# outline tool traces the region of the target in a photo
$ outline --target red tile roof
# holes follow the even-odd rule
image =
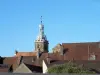
[[[62,43],[62,45],[65,51],[66,51],[64,57],[65,60],[73,60],[71,59],[78,60],[88,60],[88,57],[92,54],[94,53],[96,56],[96,60],[100,60],[100,46],[99,48],[100,44],[99,42],[87,42],[85,43]]]
[[[1,67],[0,72],[8,72],[10,70],[7,68],[2,68]]]
[[[36,56],[36,52],[19,52],[14,56]]]
[[[5,64],[0,64],[0,72],[9,72],[10,70],[11,65]]]
[[[12,65],[12,69],[15,70],[16,68],[17,66],[18,68],[18,61],[17,63],[18,59],[17,57],[4,57],[3,62],[3,64]]]
[[[12,65],[12,64],[16,63],[17,59],[17,57],[5,57],[3,60],[3,64],[8,64]]]

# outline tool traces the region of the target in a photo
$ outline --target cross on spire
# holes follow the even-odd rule
[[[42,23],[42,15],[40,19],[41,19],[41,25]]]

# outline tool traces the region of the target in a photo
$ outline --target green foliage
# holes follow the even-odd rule
[[[60,65],[55,65],[51,67],[48,69],[48,73],[84,73],[89,74],[96,73],[91,71],[90,71],[82,66],[79,66],[74,63],[70,62],[68,62],[68,63]]]

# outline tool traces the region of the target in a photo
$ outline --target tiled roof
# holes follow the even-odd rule
[[[2,68],[1,67],[0,72],[8,72],[10,70],[7,68]]]
[[[29,64],[33,65],[42,66],[42,62],[43,60],[47,60],[47,56],[48,57],[52,60],[62,60],[60,56],[61,55],[55,54],[45,52],[43,53],[42,53],[40,57],[39,56],[39,60],[36,56],[22,56],[22,58],[21,62],[26,63],[24,64]]]
[[[12,65],[12,64],[16,63],[17,59],[17,57],[5,57],[3,60],[3,64],[8,64]]]
[[[8,68],[9,66],[10,65],[4,64],[0,64],[0,68]]]
[[[58,53],[48,53],[50,59],[55,60],[63,60],[63,56]]]
[[[31,64],[31,65],[35,64],[36,58],[37,60],[36,56],[23,56],[22,61],[23,63],[27,64]]]
[[[17,69],[15,68],[18,67],[18,63],[17,62],[18,58],[16,57],[4,57],[3,62],[3,64],[12,65],[12,70],[13,70]]]
[[[34,65],[41,66],[42,60],[46,58],[47,57],[47,53],[43,53],[40,57],[39,59],[35,56],[23,56],[22,58],[22,62],[26,64]]]
[[[36,56],[36,52],[19,52],[14,56]]]
[[[62,45],[65,51],[64,58],[66,60],[73,60],[71,59],[78,60],[88,60],[89,56],[94,53],[96,56],[96,60],[100,60],[100,49],[99,45],[100,47],[100,42],[86,42],[84,43],[62,43]]]
[[[51,61],[55,61],[53,62],[52,63],[52,64],[49,65],[55,64],[54,63],[56,64],[55,60],[56,61],[58,62],[60,60],[61,60],[60,63],[61,61],[63,62],[65,60],[88,60],[88,56],[93,53],[96,55],[96,59],[99,60],[100,60],[100,46],[99,48],[100,44],[99,42],[87,42],[85,43],[62,43],[62,45],[64,49],[64,55],[60,55],[59,53],[48,53],[46,52],[42,53],[39,59],[37,59],[36,54],[36,52],[18,52],[15,57],[4,57],[3,60],[3,64],[7,64],[12,65],[14,71],[16,68],[17,66],[18,68],[18,60],[21,60],[17,58],[21,57],[19,56],[23,56],[21,63],[22,62],[26,64],[34,65],[37,66],[35,65],[39,66],[42,66],[42,62],[43,60],[47,60],[48,56],[49,57]],[[85,61],[80,62],[82,63],[82,62],[87,64],[89,62]],[[96,63],[100,64],[97,62],[96,62]]]
[[[10,72],[10,69],[11,65],[4,64],[0,64],[0,72]]]

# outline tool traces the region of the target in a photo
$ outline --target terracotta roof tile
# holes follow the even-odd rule
[[[15,63],[16,63],[17,59],[17,57],[5,57],[3,60],[3,64],[7,64],[11,65]]]
[[[10,69],[11,65],[4,64],[0,64],[0,72],[10,72]]]
[[[88,60],[88,58],[93,52],[96,56],[96,60],[100,60],[100,46],[99,48],[100,42],[87,42],[85,43],[62,43],[62,45],[64,48],[65,52],[64,59],[67,60],[73,60],[71,59],[78,60]]]
[[[36,52],[19,52],[14,56],[36,56]]]
[[[0,68],[0,72],[8,72],[10,70],[7,68],[2,68],[1,70]]]
[[[16,68],[17,66],[18,68],[17,60],[19,59],[16,57],[4,57],[3,62],[3,64],[12,65],[12,69],[15,70]]]

